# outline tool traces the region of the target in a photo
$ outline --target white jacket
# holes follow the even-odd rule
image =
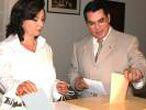
[[[51,47],[48,45],[47,45],[46,41],[43,37],[39,36],[37,39],[37,47],[35,52],[32,52],[28,50],[22,46],[17,35],[13,36],[12,35],[7,38],[7,39],[0,43],[0,82],[5,86],[6,90],[5,96],[10,97],[16,99],[20,99],[14,94],[16,93],[16,89],[19,84],[24,81],[29,80],[36,84],[38,89],[43,89],[47,95],[50,101],[59,99],[60,98],[60,94],[57,92],[56,87],[55,81],[56,79],[56,75],[53,63],[53,55]]]

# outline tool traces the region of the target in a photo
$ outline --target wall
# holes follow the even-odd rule
[[[6,28],[6,24],[7,25],[9,21],[10,11],[12,7],[17,0],[0,0],[0,40],[3,40],[4,38]]]
[[[134,35],[137,36],[140,42],[140,47],[146,57],[146,43],[145,45],[146,41],[146,12],[145,14],[146,6],[145,8],[146,1],[144,0],[136,1],[138,0],[132,1],[134,0],[124,0],[122,1],[126,3],[126,15],[125,30],[126,32]]]
[[[54,64],[56,68],[57,73],[57,77],[61,78],[62,79],[66,79],[66,76],[68,72],[69,64],[72,50],[72,46],[73,42],[74,42],[80,39],[86,34],[88,33],[86,26],[84,22],[83,16],[82,14],[83,8],[88,1],[89,0],[82,0],[81,7],[81,11],[80,15],[61,14],[51,13],[47,13],[47,17],[43,34],[47,39],[48,43],[50,44],[53,49],[54,55]]]
[[[4,10],[4,4],[3,6],[4,2],[5,1],[1,1],[0,8],[0,36],[3,36],[3,29],[4,25],[3,27],[4,23],[3,25],[3,20],[4,12],[3,14]],[[0,41],[2,38],[3,37],[0,37]]]

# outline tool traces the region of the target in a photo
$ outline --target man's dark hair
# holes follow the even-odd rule
[[[23,21],[26,20],[33,20],[36,16],[43,8],[44,11],[44,7],[45,3],[44,0],[18,0],[13,7],[11,12],[10,21],[8,25],[7,24],[6,35],[6,39],[9,35],[14,34],[12,35],[18,34],[19,40],[22,41],[25,39],[23,37],[24,31],[22,27]]]
[[[90,12],[95,12],[101,9],[104,11],[105,15],[108,15],[109,13],[109,5],[107,0],[93,0],[95,1],[91,1],[85,6],[83,14],[84,14],[85,21],[87,22],[88,21],[87,17],[87,13]]]

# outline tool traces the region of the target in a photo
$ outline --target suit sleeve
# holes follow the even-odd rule
[[[146,78],[146,60],[143,54],[139,49],[139,44],[138,40],[134,37],[134,39],[133,39],[131,44],[129,48],[128,57],[130,64],[131,66],[132,64],[132,67],[136,68],[140,70],[141,70],[141,71]]]
[[[55,75],[55,79],[56,79],[56,72],[53,61],[53,52],[51,47],[47,44],[45,45],[48,53],[47,57],[49,62],[50,63],[52,67],[50,68],[52,68],[51,72]],[[57,101],[62,95],[58,93],[56,86],[57,82],[55,81],[54,80],[54,84],[52,86],[52,93],[53,101]]]
[[[78,59],[77,55],[78,57],[77,53],[77,49],[76,44],[73,45],[73,49],[72,56],[70,66],[69,75],[68,75],[70,82],[71,86],[74,88],[75,79],[80,76],[79,73],[79,65],[78,62],[79,64]]]

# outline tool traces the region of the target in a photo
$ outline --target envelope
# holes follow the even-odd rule
[[[129,82],[128,79],[127,81],[123,74],[119,73],[112,73],[111,80],[111,86],[110,99],[110,103],[117,102],[121,102],[125,101],[127,90]]]

